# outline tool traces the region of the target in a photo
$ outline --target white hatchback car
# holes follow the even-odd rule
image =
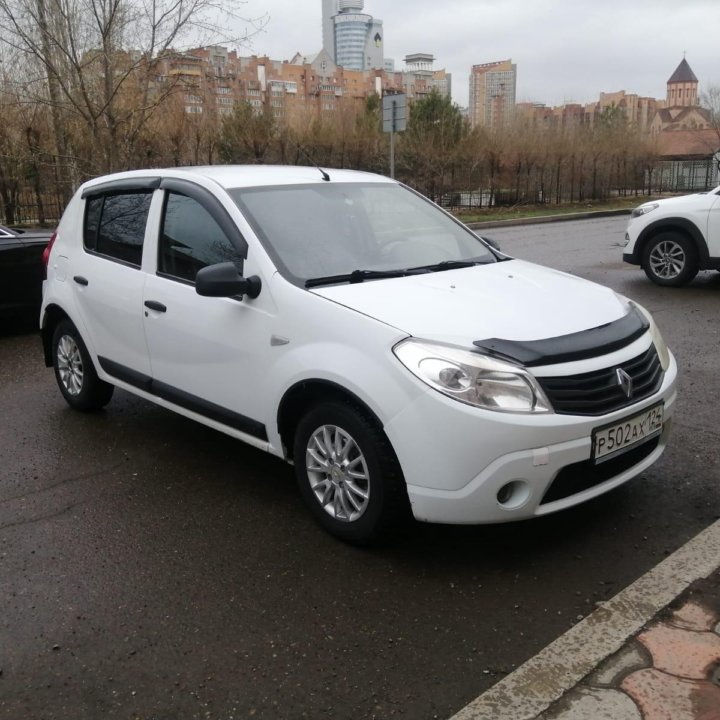
[[[394,180],[366,173],[305,167],[217,167],[132,171],[93,180],[82,185],[67,207],[50,250],[41,316],[45,356],[69,405],[81,410],[97,410],[109,401],[115,385],[294,463],[301,493],[317,520],[329,531],[350,542],[367,542],[385,534],[409,508],[417,520],[448,523],[495,523],[541,515],[572,506],[620,485],[655,462],[666,445],[675,400],[676,364],[647,311],[605,287],[503,255],[434,204]]]

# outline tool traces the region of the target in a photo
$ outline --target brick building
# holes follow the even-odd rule
[[[214,46],[195,49],[184,53],[168,52],[157,60],[157,81],[159,85],[171,83],[176,85],[182,94],[185,112],[190,114],[215,113],[219,115],[230,114],[236,102],[248,102],[257,112],[268,111],[280,122],[292,123],[310,113],[330,113],[346,108],[360,107],[369,96],[388,92],[405,92],[410,100],[426,96],[433,88],[450,97],[451,76],[443,70],[433,70],[433,55],[417,54],[406,57],[406,69],[402,72],[388,72],[380,69],[360,71],[344,68],[336,64],[325,50],[313,56],[296,55],[290,60],[278,61],[265,56],[243,57],[224,47]]]
[[[517,108],[518,115],[534,125],[548,127],[569,127],[582,125],[593,126],[600,116],[610,108],[618,108],[627,122],[641,130],[657,137],[659,133],[678,130],[701,130],[710,128],[709,112],[699,105],[698,80],[684,57],[667,82],[667,92],[665,100],[645,97],[623,91],[601,93],[598,100],[584,105],[568,104],[551,108],[539,103],[518,103]]]

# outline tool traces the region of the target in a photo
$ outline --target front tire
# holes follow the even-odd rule
[[[355,406],[340,402],[324,402],[311,409],[301,420],[296,431],[294,443],[294,462],[301,495],[319,524],[330,533],[343,540],[358,545],[366,545],[384,538],[405,516],[408,505],[406,488],[398,462],[388,440],[375,420]]]
[[[643,268],[648,278],[660,286],[679,286],[689,282],[698,274],[699,266],[697,249],[691,239],[684,235],[674,232],[665,232],[657,235],[650,240],[644,249],[643,258]]]
[[[54,331],[52,345],[52,356],[54,371],[59,388],[66,402],[73,408],[87,412],[99,410],[109,402],[114,390],[114,386],[99,379],[87,349],[74,324],[66,319],[60,322]]]

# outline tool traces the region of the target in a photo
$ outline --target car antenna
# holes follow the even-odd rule
[[[311,156],[303,147],[303,146],[296,142],[296,145],[298,149],[306,158],[321,174],[324,181],[330,181],[331,179],[328,173],[319,166],[314,160]]]

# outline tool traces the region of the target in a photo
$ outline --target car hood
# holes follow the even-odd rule
[[[651,202],[657,204],[661,209],[672,211],[672,208],[677,207],[688,210],[692,207],[696,207],[701,208],[708,207],[714,203],[717,199],[717,195],[713,192],[705,192],[696,194],[660,199]]]
[[[316,288],[312,292],[390,325],[414,337],[463,345],[482,339],[535,340],[565,335],[600,326],[623,317],[628,311],[627,302],[608,288],[564,273],[518,260],[511,260],[487,265],[411,276]]]

